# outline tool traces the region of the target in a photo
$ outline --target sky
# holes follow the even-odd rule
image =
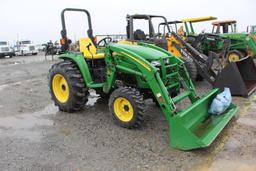
[[[15,42],[18,39],[29,39],[36,43],[44,43],[50,40],[60,40],[61,21],[60,16],[61,11],[65,8],[81,8],[86,9],[90,12],[92,20],[92,24],[94,35],[101,34],[125,34],[126,19],[125,18],[127,14],[144,14],[163,15],[169,20],[179,20],[185,18],[208,16],[215,16],[220,20],[235,19],[238,23],[237,25],[238,31],[245,31],[248,24],[249,25],[256,25],[256,14],[255,10],[256,4],[256,0],[0,0],[0,40],[5,40],[11,43]],[[68,13],[66,16],[67,29],[69,38],[73,39],[77,39],[80,37],[86,37],[87,23],[85,16],[78,13]],[[203,30],[211,32],[211,22],[204,22],[206,23],[197,24],[196,28],[199,32]]]

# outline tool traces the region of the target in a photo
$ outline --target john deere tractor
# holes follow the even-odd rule
[[[198,34],[194,31],[193,24],[194,23],[213,20],[218,19],[215,17],[201,17],[199,18],[190,18],[181,20],[184,22],[185,27],[185,31],[187,34],[187,36],[196,38],[196,43],[200,42],[201,50],[205,53],[206,53],[210,51],[220,52],[223,47],[223,41],[226,39],[230,40],[230,45],[229,50],[230,48],[227,58],[229,63],[230,62],[237,61],[243,58],[248,56],[253,57],[256,55],[256,37],[255,33],[245,33],[247,32],[238,33],[236,29],[236,20],[218,21],[212,23],[213,26],[212,33],[206,33]],[[191,42],[193,46],[193,39]]]
[[[225,21],[217,21],[212,23],[213,27],[213,33],[218,34],[220,34],[222,37],[227,38],[231,40],[230,50],[229,57],[229,61],[236,61],[248,56],[252,57],[256,56],[256,33],[251,30],[249,32],[244,32],[238,33],[236,29],[236,21],[234,20],[227,20]]]
[[[171,28],[168,26],[167,28],[167,21],[165,17],[164,16],[154,15],[138,14],[134,14],[136,15],[128,15],[126,16],[127,24],[126,28],[127,36],[127,40],[120,43],[135,42],[143,42],[150,43],[169,51],[177,57],[180,58],[184,61],[191,78],[193,81],[196,80],[198,76],[198,72],[196,64],[194,63],[192,58],[187,56],[182,55],[179,51],[175,50],[177,48],[172,45],[171,40],[172,40],[171,35]],[[157,23],[153,21],[161,21],[166,24],[164,28],[163,26],[163,32],[160,32],[161,26],[160,24],[158,27],[158,32],[156,32],[155,25]],[[141,27],[136,27],[135,22],[139,20],[140,22],[144,22],[144,25],[146,25],[146,32]]]
[[[214,116],[208,114],[208,109],[213,99],[218,94],[218,89],[214,89],[201,97],[196,94],[194,86],[185,67],[183,62],[165,50],[156,46],[144,43],[130,44],[107,44],[104,51],[99,52],[96,45],[93,41],[93,34],[90,15],[88,11],[83,9],[74,9],[68,8],[63,10],[61,15],[62,21],[62,40],[61,38],[63,54],[58,57],[63,60],[53,65],[49,72],[49,85],[52,99],[60,111],[71,112],[82,110],[88,99],[89,89],[94,89],[102,95],[109,96],[108,101],[109,109],[112,117],[116,124],[122,127],[131,129],[139,127],[143,121],[146,107],[144,101],[147,98],[154,98],[159,105],[169,125],[170,146],[178,149],[187,150],[209,146],[237,111],[237,107],[232,103],[222,115]],[[87,32],[89,37],[80,39],[80,50],[76,52],[69,50],[70,42],[67,36],[64,15],[67,11],[71,11],[82,12],[86,14],[89,28]],[[178,109],[175,104],[180,102],[187,97],[192,103],[184,109]]]

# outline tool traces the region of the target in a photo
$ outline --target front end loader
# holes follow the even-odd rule
[[[144,43],[132,44],[106,44],[104,52],[98,52],[97,47],[92,41],[93,36],[80,39],[80,52],[74,52],[69,50],[69,44],[64,42],[68,40],[66,34],[62,34],[63,54],[58,57],[63,61],[53,65],[49,72],[49,84],[51,96],[55,104],[61,111],[68,112],[74,112],[82,109],[88,99],[89,89],[93,89],[100,93],[101,96],[108,97],[109,109],[112,117],[116,124],[122,127],[131,129],[139,127],[143,121],[146,107],[144,101],[147,98],[154,98],[159,105],[169,125],[169,133],[170,145],[175,148],[183,150],[188,150],[206,147],[210,145],[229,121],[236,114],[237,108],[233,103],[222,115],[214,116],[209,114],[208,109],[212,101],[216,96],[219,91],[217,88],[200,97],[196,94],[194,86],[190,78],[183,61],[177,58],[167,51],[156,46]],[[64,13],[67,11],[85,12],[90,24],[90,15],[88,11],[83,9],[73,9],[69,8],[62,11],[62,21],[64,21]],[[177,108],[176,104],[183,101],[186,97],[192,103],[183,109]],[[67,33],[64,22],[62,32]],[[91,26],[88,33],[92,33]]]

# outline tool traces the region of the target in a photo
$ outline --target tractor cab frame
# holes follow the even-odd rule
[[[178,21],[168,21],[167,23],[163,22],[158,25],[158,33],[163,33],[163,35],[165,35],[167,27],[167,24],[169,28],[170,26],[171,30],[172,30],[176,33],[178,33],[178,29],[180,28],[180,24],[182,24],[182,21],[176,20]]]
[[[256,25],[249,25],[251,26],[247,26],[247,28],[246,32],[250,34],[256,34]]]
[[[126,28],[127,34],[127,39],[130,40],[147,40],[152,41],[152,39],[157,38],[162,36],[160,32],[156,33],[155,30],[152,20],[154,18],[158,18],[162,19],[167,25],[167,20],[164,16],[154,15],[136,14],[134,15],[128,15],[126,16],[127,24]],[[148,22],[149,34],[147,35],[141,30],[140,29],[134,30],[134,20],[147,20]],[[167,27],[167,28],[168,33],[172,32],[171,31],[169,27]]]
[[[213,27],[212,29],[212,33],[216,34],[227,33],[236,33],[237,31],[237,27],[236,23],[238,23],[234,20],[227,20],[223,21],[217,21],[212,23]]]
[[[93,58],[93,56],[91,53],[96,53],[96,48],[99,47],[104,47],[111,42],[112,42],[112,38],[109,36],[107,36],[103,38],[99,41],[97,43],[96,37],[93,36],[93,32],[91,18],[90,14],[87,10],[83,9],[67,8],[65,8],[61,13],[61,25],[62,23],[61,38],[60,42],[61,44],[61,52],[64,53],[69,50],[70,46],[70,45],[72,42],[67,36],[67,31],[66,27],[65,14],[67,12],[81,12],[86,14],[88,26],[87,35],[89,37],[85,38],[80,38],[79,43],[81,48],[81,44],[82,46],[86,44],[86,48],[87,49],[83,48],[82,52],[80,47],[80,51],[83,53],[84,53],[85,57],[88,56],[92,56],[92,57],[89,58]],[[103,55],[99,55],[97,56],[101,56]],[[94,55],[97,58],[95,54]],[[102,58],[104,57],[99,57]]]

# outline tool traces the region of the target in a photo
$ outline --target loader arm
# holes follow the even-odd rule
[[[198,73],[211,84],[213,85],[215,80],[216,75],[212,69],[211,70],[212,60],[212,56],[208,57],[205,55],[199,52],[188,43],[184,41],[181,37],[174,32],[172,32],[172,37],[170,38],[172,46],[175,50],[179,52],[181,56],[188,58],[192,58],[197,67],[197,68],[199,71]]]
[[[200,75],[208,82],[214,87],[222,90],[226,87],[229,87],[232,95],[241,95],[245,97],[249,95],[256,90],[256,68],[254,64],[252,59],[248,58],[244,58],[238,61],[229,63],[227,58],[229,50],[233,48],[234,44],[232,44],[232,39],[227,38],[222,36],[223,41],[223,45],[221,50],[218,55],[211,51],[208,54],[209,56],[204,55],[198,51],[188,43],[183,40],[180,36],[173,32],[172,34],[173,40],[173,45],[183,56],[187,57],[191,57],[196,65]],[[251,37],[251,40],[248,36],[247,42],[248,41],[247,45],[252,57],[254,54],[253,49],[255,45]],[[218,63],[213,70],[212,66],[214,58]],[[219,60],[222,59],[222,62]],[[238,43],[241,44],[241,42]]]

